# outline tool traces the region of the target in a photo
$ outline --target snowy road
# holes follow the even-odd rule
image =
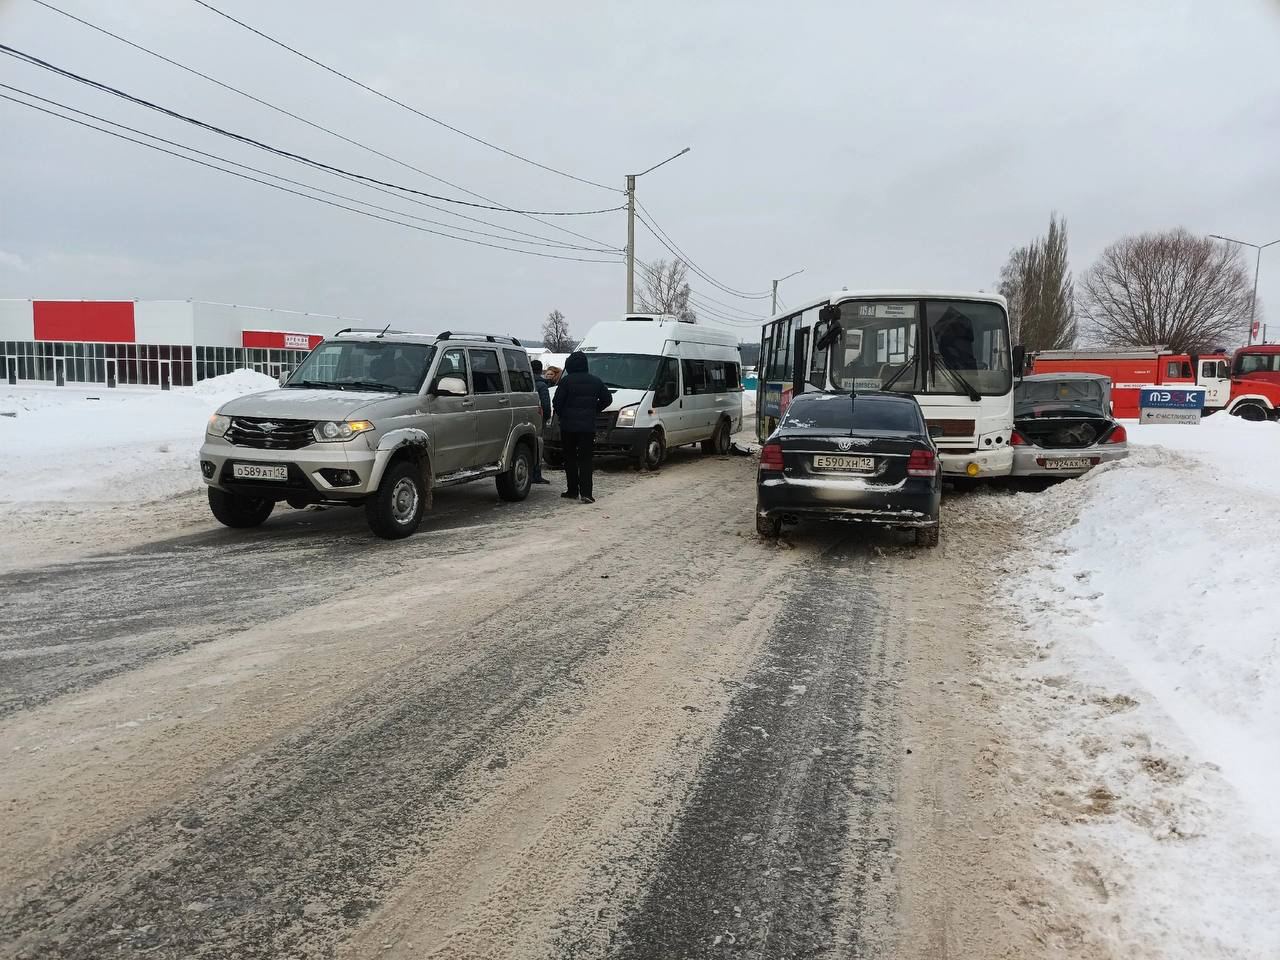
[[[623,957],[948,956],[1000,950],[1005,934],[992,922],[1018,866],[988,843],[1017,825],[982,806],[984,726],[993,721],[982,689],[968,682],[982,654],[985,584],[1005,541],[964,498],[950,504],[943,548],[918,552],[903,535],[813,530],[775,547],[752,535],[753,460],[681,453],[657,476],[608,470],[594,508],[566,504],[544,487],[523,505],[498,505],[489,484],[443,492],[423,534],[394,545],[370,539],[359,511],[287,512],[248,536],[208,528],[57,564],[0,575],[0,957]]]

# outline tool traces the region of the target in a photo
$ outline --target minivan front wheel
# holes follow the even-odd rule
[[[250,528],[260,526],[270,515],[274,508],[274,502],[268,499],[256,498],[235,494],[213,487],[208,487],[208,498],[211,511],[217,520],[224,525],[231,528]]]
[[[653,429],[647,438],[641,461],[641,466],[649,470],[656,470],[666,457],[666,443],[662,432],[657,429]]]
[[[399,539],[407,537],[416,531],[421,522],[425,507],[426,496],[420,468],[411,461],[401,460],[388,467],[375,494],[366,503],[366,517],[372,532],[383,539]]]
[[[497,491],[501,499],[510,502],[520,502],[528,496],[531,487],[533,458],[528,444],[521,442],[516,446],[509,469],[496,478]]]

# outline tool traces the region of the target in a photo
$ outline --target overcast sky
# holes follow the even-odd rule
[[[639,180],[639,197],[661,226],[706,272],[737,291],[765,291],[772,279],[805,267],[780,290],[790,305],[839,288],[920,286],[990,290],[1009,249],[1042,233],[1052,209],[1067,216],[1074,271],[1081,273],[1106,244],[1126,233],[1178,226],[1260,242],[1280,238],[1280,7],[1276,0],[1074,0],[844,3],[458,3],[212,0],[222,9],[393,96],[466,131],[551,166],[617,187],[616,193],[564,179],[487,149],[341,81],[186,0],[49,0],[60,7],[469,190],[527,209],[578,210],[620,205],[624,177],[690,145],[692,152]],[[622,264],[548,260],[480,247],[382,223],[243,181],[0,100],[0,298],[206,299],[359,317],[420,330],[464,327],[535,336],[548,310],[563,310],[576,334],[626,308]],[[237,132],[361,173],[454,198],[468,195],[241,99],[25,0],[0,0],[0,42]],[[0,82],[233,159],[424,217],[497,233],[239,145],[2,56]],[[615,249],[625,245],[624,213],[554,219]],[[1280,244],[1263,257],[1260,297],[1280,305]],[[499,224],[571,243],[586,242],[517,216],[469,211]],[[695,279],[694,289],[747,313],[767,312],[767,301],[739,300]],[[637,256],[650,261],[667,252],[638,225]]]

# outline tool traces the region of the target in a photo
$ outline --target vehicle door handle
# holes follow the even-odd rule
[[[466,407],[470,407],[474,405],[474,402],[470,399],[465,399],[461,401],[461,406]]]
[[[500,405],[509,405],[511,399],[507,397],[502,397],[498,399]]]

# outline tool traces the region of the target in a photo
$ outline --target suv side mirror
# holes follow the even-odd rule
[[[447,376],[439,379],[430,391],[433,396],[466,396],[468,392],[465,381],[457,377]]]

